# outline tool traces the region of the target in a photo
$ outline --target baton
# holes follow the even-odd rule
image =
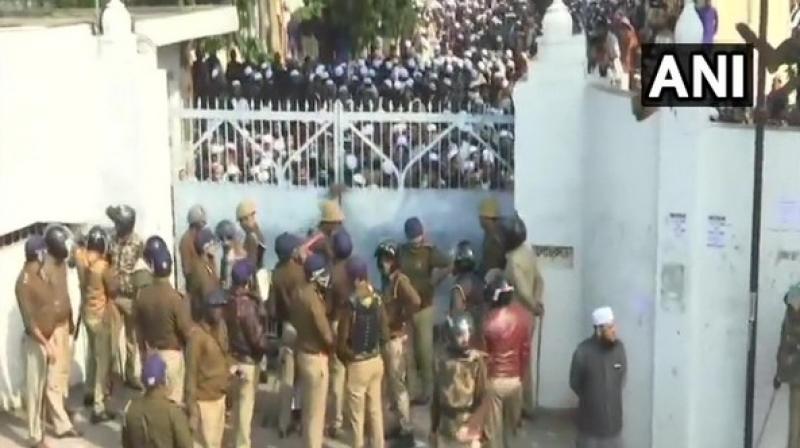
[[[773,389],[773,390],[767,411],[763,422],[759,432],[755,446],[756,448],[760,448],[764,433],[767,425],[775,402],[777,393],[779,389]]]

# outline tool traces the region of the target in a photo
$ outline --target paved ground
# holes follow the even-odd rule
[[[80,409],[75,418],[76,425],[84,434],[84,439],[58,440],[48,438],[48,445],[53,448],[111,448],[120,446],[120,426],[118,422],[111,422],[93,427],[88,421],[88,414],[80,406],[79,399],[82,393],[77,389],[72,395],[71,408]],[[565,448],[574,446],[571,442],[573,436],[571,426],[566,418],[552,415],[544,415],[534,423],[526,425],[514,448]],[[253,446],[257,448],[300,448],[300,439],[296,436],[281,440],[274,430],[260,427],[266,413],[269,420],[274,414],[275,408],[269,404],[276,403],[273,392],[275,383],[271,382],[266,385],[262,385],[259,400],[260,405],[254,418]],[[0,447],[26,447],[26,425],[21,411],[13,415],[0,413]],[[429,413],[426,407],[414,407],[413,418],[418,432],[419,440],[426,441],[429,422]],[[122,409],[130,392],[125,392],[113,400],[111,409],[118,410]],[[325,448],[347,448],[347,443],[328,440]],[[428,446],[419,441],[418,447]],[[232,446],[228,440],[226,448]]]

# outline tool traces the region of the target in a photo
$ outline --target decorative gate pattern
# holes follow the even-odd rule
[[[247,105],[224,109],[181,108],[173,114],[182,124],[175,166],[185,167],[178,172],[180,180],[325,187],[335,183],[351,187],[394,188],[476,188],[506,190],[513,188],[514,117],[510,114],[496,113],[472,114],[468,113],[395,111],[352,111],[337,102],[315,111],[266,109]]]

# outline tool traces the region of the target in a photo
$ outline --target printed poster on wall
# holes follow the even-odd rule
[[[686,233],[686,227],[687,215],[684,213],[669,213],[668,220],[668,225],[673,237],[674,238],[679,241],[683,241],[685,237]]]
[[[716,215],[710,215],[708,218],[707,243],[707,247],[716,248],[724,248],[726,244],[726,219],[724,216]]]

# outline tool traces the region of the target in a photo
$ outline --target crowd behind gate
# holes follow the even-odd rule
[[[105,211],[115,228],[93,226],[85,234],[54,224],[25,243],[25,262],[15,289],[25,327],[26,405],[31,447],[47,447],[46,431],[58,438],[82,438],[65,406],[73,337],[83,330],[89,339],[84,401],[94,425],[119,418],[123,423],[119,441],[122,447],[191,447],[196,441],[205,447],[252,447],[253,416],[257,407],[279,408],[277,422],[262,422],[277,428],[276,446],[288,438],[301,437],[303,447],[320,448],[325,438],[341,440],[353,447],[413,447],[420,437],[437,447],[514,447],[524,419],[534,418],[537,409],[533,341],[538,321],[544,317],[544,283],[523,221],[515,214],[502,217],[498,201],[490,197],[481,203],[476,220],[485,233],[480,245],[463,240],[451,251],[441,249],[426,238],[425,224],[417,217],[409,217],[398,231],[403,237],[383,241],[375,248],[354,247],[338,200],[321,202],[319,225],[304,235],[282,232],[270,245],[259,228],[255,203],[242,200],[231,218],[210,227],[201,204],[188,210],[188,229],[178,242],[175,259],[161,236],[142,239],[135,231],[136,211],[127,205],[111,206]],[[621,446],[621,389],[625,374],[625,351],[616,336],[612,310],[605,308],[594,311],[595,333],[575,350],[569,384],[580,398],[577,447]],[[79,316],[71,316],[65,276],[69,265],[77,268],[81,291]],[[452,280],[444,323],[435,322],[434,291],[449,276]],[[279,384],[278,394],[267,403],[257,402],[259,385],[273,375]],[[109,399],[122,386],[139,392],[121,409],[112,409]],[[411,418],[412,406],[430,409],[430,428],[419,428]],[[186,286],[184,293],[173,288],[174,263],[180,263]],[[265,266],[267,246],[279,257],[275,266]],[[374,263],[381,275],[378,284],[369,279],[369,263]]]

